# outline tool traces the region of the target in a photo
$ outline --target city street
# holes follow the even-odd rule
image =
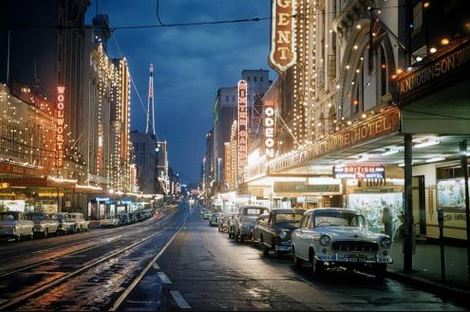
[[[182,224],[187,213],[187,205],[182,205],[177,209],[165,209],[166,216],[159,220],[152,218],[139,223],[113,229],[97,229],[86,233],[53,237],[47,239],[28,241],[20,243],[5,243],[0,245],[0,310],[48,310],[52,309],[75,310],[107,309],[120,293],[124,291],[150,260],[166,243]]]
[[[321,280],[312,280],[307,267],[300,270],[295,270],[289,258],[277,259],[272,255],[268,258],[264,257],[261,251],[252,247],[249,242],[243,244],[228,239],[226,233],[219,233],[216,227],[209,227],[207,221],[201,218],[199,213],[196,209],[190,216],[187,224],[165,251],[157,262],[120,308],[128,311],[140,309],[149,310],[171,310],[190,307],[194,310],[374,310],[464,310],[464,308],[446,299],[440,298],[430,293],[411,288],[391,279],[380,281],[369,275],[352,272],[329,271]]]

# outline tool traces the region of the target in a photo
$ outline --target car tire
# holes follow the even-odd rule
[[[293,259],[294,265],[296,268],[300,268],[303,264],[303,260],[297,257],[295,252],[295,248],[292,246]]]
[[[269,257],[269,250],[270,250],[264,243],[263,246],[263,256],[268,257]]]
[[[315,254],[313,250],[311,250],[310,253],[311,270],[313,278],[319,278],[324,274],[325,270],[325,266],[323,261],[316,260],[314,256]]]
[[[387,271],[387,267],[386,264],[378,264],[373,267],[373,272],[377,280],[383,280],[385,277]]]

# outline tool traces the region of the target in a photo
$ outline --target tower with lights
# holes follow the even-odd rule
[[[146,130],[146,134],[148,134],[150,130],[152,135],[156,136],[155,123],[155,107],[154,96],[153,75],[153,64],[150,64],[149,73],[149,81],[148,96],[147,111]]]

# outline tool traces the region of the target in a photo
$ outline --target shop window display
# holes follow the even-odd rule
[[[403,194],[399,192],[395,193],[354,193],[348,195],[348,208],[358,211],[364,216],[368,226],[368,229],[374,232],[384,233],[390,236],[394,240],[400,239],[400,230],[402,222],[403,202]]]

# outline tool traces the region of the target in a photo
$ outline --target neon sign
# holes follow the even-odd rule
[[[275,110],[274,109],[273,102],[269,101],[266,101],[264,111],[264,141],[265,153],[266,157],[270,158],[274,158],[274,146],[275,142],[274,137]]]
[[[59,168],[63,167],[64,153],[64,121],[65,123],[64,114],[64,106],[65,96],[64,98],[65,86],[58,86],[57,89],[58,93],[57,98],[57,107],[56,105],[57,112],[57,116],[56,139],[56,147],[57,163],[57,167]]]
[[[242,176],[244,167],[247,165],[248,141],[248,136],[247,131],[248,125],[247,102],[247,96],[248,88],[246,80],[240,80],[238,83],[238,140],[238,172],[239,176]]]
[[[282,75],[286,70],[294,64],[296,60],[295,45],[295,35],[294,31],[295,27],[295,0],[273,0],[272,7],[272,13],[271,48],[269,61],[272,67]]]

